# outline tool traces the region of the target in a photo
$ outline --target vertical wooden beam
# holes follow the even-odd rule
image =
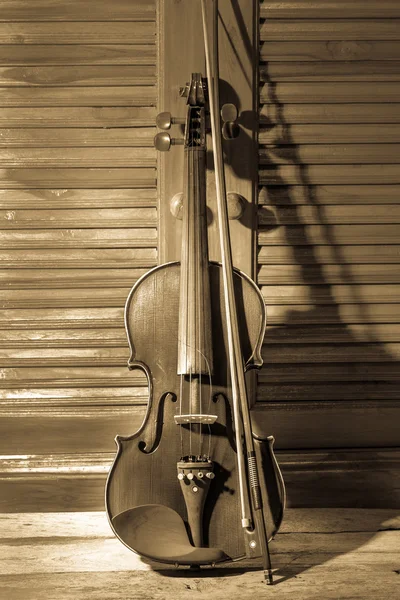
[[[239,193],[245,200],[245,209],[241,220],[230,220],[234,265],[254,278],[255,272],[255,248],[258,171],[258,130],[258,0],[219,0],[219,27],[221,103],[233,102],[239,110],[240,136],[236,139],[225,142],[227,192]],[[205,77],[205,62],[200,0],[158,0],[158,38],[159,111],[170,111],[173,116],[185,117],[187,101],[179,96],[179,88],[189,80],[192,72],[201,71]],[[183,149],[178,146],[158,156],[159,224],[160,238],[159,242],[160,262],[180,259],[181,223],[170,213],[170,199],[182,190],[183,166]],[[213,172],[211,168],[208,172],[208,205],[212,218],[209,228],[210,259],[219,260],[219,244],[216,217],[216,204]],[[174,126],[171,135],[180,135],[179,126]]]

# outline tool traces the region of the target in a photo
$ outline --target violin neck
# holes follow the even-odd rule
[[[178,374],[187,375],[211,374],[212,368],[211,302],[210,291],[207,227],[206,188],[206,148],[190,147],[185,149],[185,166],[182,237],[179,321]]]

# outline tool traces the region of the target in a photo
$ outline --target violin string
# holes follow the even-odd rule
[[[202,347],[201,314],[204,314],[204,308],[203,304],[204,298],[204,292],[201,266],[199,266],[199,261],[196,261],[197,269],[196,279],[197,287],[197,294],[201,303],[201,307],[197,301],[198,311],[198,317],[197,321],[198,331],[198,349],[196,356],[200,355],[199,364],[199,384],[198,388],[199,404],[199,413],[202,414],[202,350],[201,352]],[[196,204],[197,220],[197,228],[196,232],[197,242],[196,247],[198,253],[202,256],[200,249],[200,204],[199,199]],[[199,422],[199,457],[202,453],[202,426]],[[199,175],[198,161],[196,161],[196,182],[198,181]],[[199,185],[200,194],[202,192]]]
[[[180,377],[180,404],[179,409],[180,411],[180,415],[182,415],[182,408],[183,388],[183,374],[181,374]],[[183,438],[183,430],[181,426],[179,427],[180,435],[181,455],[182,459],[184,455]]]
[[[193,203],[192,190],[188,190],[188,196],[191,195],[190,200],[188,203],[188,212],[190,208],[190,214],[187,220],[189,234],[187,240],[193,242],[189,235],[193,235],[193,227],[190,226],[193,222],[192,205]],[[189,354],[189,415],[192,414],[192,361],[191,363],[192,351]],[[192,332],[193,312],[193,307],[191,302],[187,302],[188,322],[188,332]],[[187,301],[190,297],[189,292],[189,288],[193,283],[192,261],[188,260],[189,268],[189,273],[187,279]],[[194,161],[193,150],[188,150],[190,158],[190,173],[191,177],[189,181],[193,181],[193,173]],[[189,454],[192,455],[192,422],[190,416],[189,417]],[[188,339],[188,335],[187,334],[186,343]],[[186,349],[190,346],[187,344]]]

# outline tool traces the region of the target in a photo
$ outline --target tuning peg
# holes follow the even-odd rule
[[[185,123],[185,119],[172,117],[170,112],[162,112],[157,115],[156,120],[156,124],[158,128],[163,129],[165,130],[170,129],[172,124],[183,124]]]
[[[235,105],[231,103],[227,103],[222,106],[221,111],[221,117],[223,121],[224,122],[231,121],[235,121],[238,117],[238,113],[237,109]]]
[[[172,137],[166,132],[159,132],[154,138],[154,144],[155,148],[159,151],[165,152],[169,150],[172,145],[180,145],[184,143],[183,139],[170,138]]]
[[[222,130],[222,134],[225,140],[229,140],[234,139],[238,137],[240,133],[240,127],[237,122],[238,114],[237,109],[235,105],[231,103],[227,103],[222,106],[221,111],[221,116],[223,123]]]

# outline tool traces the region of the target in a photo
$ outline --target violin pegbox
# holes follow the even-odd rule
[[[185,87],[180,89],[180,95],[187,98],[188,109],[186,118],[174,117],[167,111],[159,113],[156,118],[156,124],[158,128],[165,131],[157,133],[154,139],[154,145],[157,150],[162,152],[169,151],[172,145],[185,145],[186,148],[197,147],[201,147],[205,148],[206,140],[206,113],[204,107],[206,103],[207,94],[205,81],[202,77],[201,73],[193,73],[190,82]],[[175,124],[180,125],[185,124],[185,138],[172,138],[167,131]]]

